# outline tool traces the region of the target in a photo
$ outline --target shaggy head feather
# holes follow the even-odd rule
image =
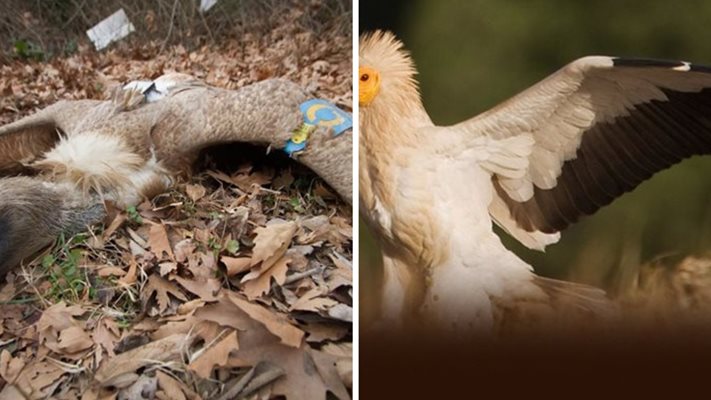
[[[404,113],[408,107],[422,108],[418,86],[415,76],[417,72],[414,64],[408,52],[404,50],[403,45],[392,33],[383,31],[375,31],[375,32],[363,35],[360,41],[360,66],[373,69],[380,75],[380,91],[371,104],[375,108],[386,106],[395,108]]]

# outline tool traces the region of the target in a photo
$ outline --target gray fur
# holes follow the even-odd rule
[[[0,180],[0,276],[5,275],[8,270],[52,243],[62,233],[72,235],[84,230],[90,225],[101,221],[105,214],[103,205],[95,199],[86,199],[71,187],[59,185],[28,177],[13,177]]]

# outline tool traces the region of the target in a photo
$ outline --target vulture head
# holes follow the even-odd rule
[[[366,108],[376,105],[381,102],[412,105],[420,102],[418,84],[415,78],[416,70],[413,62],[407,51],[403,48],[403,44],[392,34],[387,32],[378,31],[364,37],[361,41],[360,51],[359,82],[359,106]]]
[[[372,132],[388,132],[394,135],[402,131],[404,127],[414,128],[430,120],[421,101],[414,62],[399,40],[391,32],[377,31],[361,37],[359,53],[359,97],[361,132],[365,135],[363,140],[370,140],[377,143],[380,139],[370,136]]]
[[[134,205],[167,189],[180,176],[190,175],[200,152],[207,147],[235,142],[244,142],[274,149],[284,149],[295,133],[304,131],[306,118],[300,106],[311,97],[298,85],[282,79],[266,80],[234,91],[211,87],[188,75],[168,74],[153,81],[133,82],[116,91],[110,100],[60,101],[34,114],[0,128],[0,275],[49,244],[61,233],[73,234],[104,218],[104,202],[111,202],[121,208]],[[289,155],[321,176],[348,204],[352,198],[352,135],[348,132],[333,132],[332,125],[309,121],[307,144]]]

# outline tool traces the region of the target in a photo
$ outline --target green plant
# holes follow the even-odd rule
[[[81,234],[73,237],[67,241],[62,234],[52,251],[42,259],[42,266],[46,271],[48,280],[52,284],[47,295],[55,302],[60,301],[77,302],[85,291],[89,291],[91,297],[91,286],[85,274],[79,264],[82,258],[83,251],[79,246],[83,245],[87,238],[87,234]]]
[[[45,53],[41,47],[37,44],[33,42],[28,40],[20,39],[21,40],[16,40],[13,44],[14,53],[16,57],[27,60],[32,60],[43,61],[45,58]]]
[[[299,213],[303,213],[305,211],[304,208],[301,203],[301,199],[298,197],[291,197],[289,201],[289,203],[295,211]]]
[[[229,253],[233,255],[236,255],[240,248],[239,242],[235,240],[229,240],[225,246],[225,250]]]
[[[137,224],[139,225],[143,223],[142,217],[135,206],[130,206],[126,209],[128,220],[132,223]]]

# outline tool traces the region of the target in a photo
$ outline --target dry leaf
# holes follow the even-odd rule
[[[284,255],[296,231],[297,227],[296,223],[292,221],[287,222],[278,220],[272,220],[269,225],[255,229],[257,235],[254,241],[255,245],[253,251],[251,264],[254,266],[261,263],[260,272],[265,270]],[[251,273],[243,279],[243,282],[259,277],[259,273]]]
[[[322,323],[319,322],[315,323],[309,323],[303,328],[308,334],[307,341],[309,342],[320,343],[326,341],[334,341],[339,340],[346,336],[349,332],[349,326],[343,323],[325,322]]]
[[[116,276],[124,276],[128,273],[125,270],[119,267],[114,266],[110,266],[106,265],[108,266],[103,266],[98,268],[97,271],[97,275],[101,277]]]
[[[250,365],[256,365],[261,362],[269,362],[279,366],[285,370],[285,375],[273,383],[272,390],[272,396],[283,395],[288,396],[288,400],[301,400],[322,399],[326,398],[326,392],[330,391],[340,399],[347,400],[349,395],[338,374],[336,367],[337,357],[327,354],[318,352],[305,345],[296,348],[284,345],[275,338],[265,332],[255,329],[241,333],[239,337],[241,348],[236,353],[236,357]]]
[[[102,238],[104,242],[110,238],[113,234],[127,219],[126,213],[118,213],[114,218],[111,223],[106,229],[103,233]]]
[[[245,271],[249,270],[251,267],[251,258],[247,257],[233,258],[235,257],[222,256],[220,260],[226,266],[227,270],[227,275],[231,277]]]
[[[0,355],[0,375],[6,382],[13,383],[16,379],[21,371],[25,366],[25,362],[20,358],[13,358],[10,352],[4,349]]]
[[[120,337],[120,331],[115,321],[110,318],[106,317],[101,319],[94,330],[93,339],[95,343],[103,348],[109,356],[115,356],[114,352],[115,346]]]
[[[286,274],[288,270],[288,265],[291,261],[290,256],[283,256],[271,266],[271,267],[264,271],[255,279],[247,281],[243,286],[244,292],[251,301],[269,292],[271,284],[272,277],[278,285],[284,284],[286,278]]]
[[[152,223],[150,228],[148,240],[148,246],[159,259],[162,259],[165,253],[170,259],[174,261],[175,257],[172,250],[164,224]]]
[[[261,173],[257,172],[258,173],[244,174],[236,174],[231,177],[231,182],[237,186],[243,191],[248,192],[252,190],[254,186],[259,187],[267,184],[271,182],[271,177]]]
[[[14,282],[10,282],[10,283],[5,284],[0,291],[0,302],[7,302],[11,300],[15,295],[15,287]]]
[[[14,385],[10,384],[6,384],[0,392],[0,400],[11,400],[26,399],[25,395]]]
[[[314,288],[301,297],[291,306],[291,310],[313,311],[312,312],[324,311],[339,304],[337,301],[323,297],[321,297],[323,294],[321,288]]]
[[[61,337],[64,331],[70,330],[69,334],[65,334],[64,339],[71,343],[77,333],[77,329],[83,331],[84,323],[73,318],[86,312],[79,306],[67,306],[63,301],[44,310],[37,324],[40,342],[52,350],[58,353],[66,353],[67,348],[63,347],[61,342]]]
[[[47,398],[51,393],[65,373],[59,366],[49,362],[43,361],[31,363],[27,365],[17,379],[14,385],[31,398]]]
[[[174,247],[174,251],[175,259],[178,262],[183,263],[187,262],[189,257],[193,254],[196,249],[196,246],[192,239],[183,239],[176,243]]]
[[[92,339],[88,333],[82,328],[77,326],[73,326],[61,331],[58,340],[58,348],[67,353],[73,353],[90,348],[94,344]]]
[[[118,396],[118,400],[147,399],[153,399],[157,390],[158,382],[156,376],[140,375],[133,383],[119,391]]]
[[[240,331],[244,331],[258,326],[258,323],[238,307],[224,295],[221,295],[218,302],[206,305],[197,310],[194,314],[195,318],[199,320],[214,322],[224,327],[230,327]]]
[[[179,265],[175,262],[164,262],[159,264],[159,274],[163,277],[164,277],[170,273],[176,271]]]
[[[159,313],[164,312],[168,307],[170,303],[169,294],[180,300],[187,301],[187,299],[180,289],[172,283],[157,275],[151,275],[143,289],[141,295],[144,305],[149,301],[153,294],[155,294]]]
[[[281,342],[292,347],[300,347],[304,336],[304,332],[290,324],[283,316],[279,315],[274,312],[259,305],[250,302],[230,293],[228,296],[231,301],[252,318],[263,324],[269,331],[281,339]]]
[[[177,380],[171,376],[167,374],[162,371],[156,371],[156,376],[158,381],[159,387],[163,391],[165,395],[163,398],[167,400],[186,400],[184,389],[188,389]],[[161,394],[156,394],[160,398]]]
[[[99,368],[94,377],[102,386],[109,386],[113,385],[125,375],[133,373],[139,369],[152,364],[179,358],[183,349],[188,343],[188,337],[183,334],[175,334],[160,340],[157,340],[140,347],[133,349],[109,359],[106,364]]]
[[[206,189],[204,186],[197,184],[187,184],[185,190],[186,188],[186,193],[191,200],[195,202],[199,200],[206,195]]]
[[[210,377],[212,370],[215,366],[224,366],[227,362],[229,358],[230,352],[239,348],[237,335],[237,331],[231,330],[226,336],[214,343],[207,345],[202,351],[199,356],[191,361],[188,368],[196,373],[201,378],[206,379]]]
[[[353,309],[349,306],[345,304],[339,303],[334,306],[328,309],[328,316],[332,318],[346,322],[353,322]]]
[[[130,259],[129,270],[127,274],[118,280],[118,283],[122,285],[131,285],[136,282],[138,270],[136,262],[132,259],[131,261]]]
[[[176,275],[175,279],[179,284],[192,293],[205,301],[213,301],[217,299],[216,295],[219,293],[222,285],[220,280],[216,279],[210,279],[204,280],[200,278],[190,279],[186,279]]]

